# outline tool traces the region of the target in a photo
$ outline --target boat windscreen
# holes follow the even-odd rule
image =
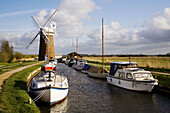
[[[136,64],[130,64],[126,65],[122,65],[122,68],[137,68],[139,66]]]
[[[133,74],[135,78],[150,77],[151,77],[151,74],[149,73],[135,73]]]
[[[54,62],[55,60],[54,59],[50,59],[49,62]]]

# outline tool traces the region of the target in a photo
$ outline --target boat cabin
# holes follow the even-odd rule
[[[150,72],[148,71],[142,70],[144,69],[139,69],[137,63],[135,62],[113,62],[115,63],[111,63],[110,73],[109,75],[119,78],[124,79],[130,79],[141,80],[146,78],[153,79],[153,78]]]
[[[110,71],[109,75],[115,75],[115,74],[118,69],[129,68],[138,68],[138,66],[136,62],[114,62],[112,63],[111,64]]]
[[[88,64],[86,63],[88,62],[83,59],[77,59],[75,65],[84,66],[86,64]]]
[[[51,63],[55,65],[57,64],[57,60],[53,59],[51,59],[50,58],[49,63]]]

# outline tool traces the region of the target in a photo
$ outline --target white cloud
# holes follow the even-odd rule
[[[55,44],[55,48],[60,48],[60,50],[56,49],[57,52],[63,52],[67,53],[73,50],[70,41],[66,41],[73,38],[78,38],[89,32],[89,29],[84,27],[83,22],[84,18],[86,20],[90,19],[89,13],[96,9],[100,9],[101,8],[94,3],[93,0],[74,0],[70,1],[66,0],[62,0],[57,9],[58,9],[58,11],[52,19],[51,21],[53,21],[57,22],[57,27],[56,32],[57,32],[55,36],[54,35]],[[16,50],[19,51],[23,52],[25,51],[25,47],[29,44],[36,34],[34,31],[30,31],[32,32],[28,32],[15,39],[19,41],[12,41],[13,44]],[[45,25],[44,24],[47,20],[52,14],[55,10],[56,9],[52,9],[50,12],[50,13],[46,10],[45,9],[40,11],[39,12],[35,18],[39,25],[41,26]],[[32,53],[38,53],[38,49],[37,51],[38,45],[38,40],[37,40],[30,46],[29,51]],[[19,13],[13,13],[16,14],[21,14],[25,12],[21,12]],[[10,36],[8,35],[10,34],[6,34],[6,37]],[[49,25],[50,24],[46,25],[49,26]],[[16,37],[16,35],[13,36]]]
[[[88,29],[83,26],[83,19],[90,19],[89,13],[96,9],[99,9],[99,5],[98,7],[92,0],[72,0],[70,1],[66,0],[62,0],[57,9],[58,9],[58,11],[53,18],[52,21],[56,21],[57,23],[57,27],[56,32],[57,30],[57,36],[59,37],[66,38],[70,38],[74,37],[75,38],[80,37],[84,34],[88,32]],[[39,23],[45,23],[46,21],[54,11],[54,9],[49,12],[51,13],[47,13],[47,11],[45,10],[40,11],[37,16],[38,22]],[[43,24],[41,24],[42,27]]]
[[[27,45],[28,45],[36,34],[36,31],[32,31],[25,33],[21,35],[16,34],[12,34],[3,32],[0,31],[0,39],[5,39],[9,41],[9,44],[10,42],[13,46],[15,51],[18,51],[24,53],[25,55],[28,50],[30,54],[33,54],[38,53],[38,47],[39,37],[37,37],[37,38],[34,42],[29,48],[30,49],[26,50]]]
[[[153,23],[154,27],[159,29],[170,30],[170,8],[165,8],[164,12],[163,13],[159,13],[155,15],[153,19]]]
[[[105,53],[108,54],[125,54],[129,53],[138,54],[142,53],[145,54],[154,54],[165,53],[169,52],[170,48],[170,8],[166,8],[163,13],[156,14],[151,22],[145,22],[145,25],[144,23],[143,28],[134,28],[130,30],[123,27],[117,22],[112,21],[109,25],[105,25]],[[101,48],[101,27],[97,28],[99,29],[94,30],[88,35],[91,40],[90,41],[87,46],[90,46],[94,48],[90,50],[93,50],[94,53],[95,51],[96,50],[100,50],[97,48]],[[96,46],[91,46],[94,45]]]
[[[12,12],[8,13],[0,14],[0,18],[4,17],[11,16],[19,15],[29,13],[38,12],[40,10],[38,9],[33,9],[29,10],[25,10],[16,12]]]
[[[166,8],[163,13],[159,13],[157,14],[153,17],[153,21],[151,22],[146,22],[144,25],[144,26],[143,30],[142,30],[140,35],[146,39],[148,43],[149,42],[153,42],[157,43],[162,42],[170,42],[170,31],[169,33],[170,29],[170,8]]]

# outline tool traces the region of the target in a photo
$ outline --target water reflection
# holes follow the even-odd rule
[[[63,102],[56,104],[52,106],[51,107],[50,109],[51,113],[66,113],[68,108],[67,102],[68,104],[68,99],[66,98]]]

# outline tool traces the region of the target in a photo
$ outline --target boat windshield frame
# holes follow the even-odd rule
[[[130,64],[126,65],[121,65],[121,68],[138,68],[138,65],[136,64]]]

